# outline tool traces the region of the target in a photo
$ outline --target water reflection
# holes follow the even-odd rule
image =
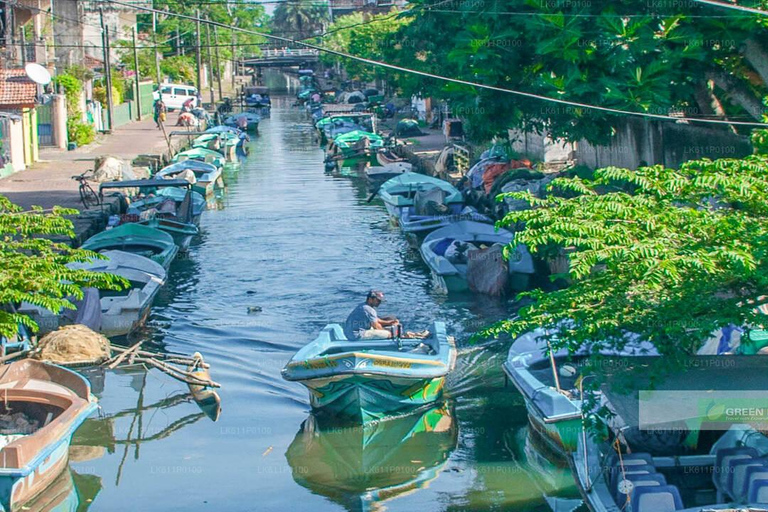
[[[425,487],[438,476],[457,442],[457,429],[451,404],[442,404],[423,411],[371,424],[346,426],[323,423],[318,417],[311,415],[305,420],[285,454],[292,469],[294,480],[301,485],[342,505],[349,511],[384,510],[383,502]]]

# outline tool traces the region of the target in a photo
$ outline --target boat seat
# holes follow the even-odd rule
[[[638,487],[631,496],[631,508],[632,512],[672,512],[685,509],[684,508],[678,488],[672,485],[664,485],[660,486],[650,486]]]
[[[723,477],[727,476],[728,467],[731,461],[746,459],[752,459],[757,458],[759,454],[754,448],[748,447],[734,447],[717,450],[716,454],[716,458],[713,475],[713,482],[719,494],[726,490],[727,479]]]
[[[626,479],[633,484],[632,490],[625,494],[617,487],[615,495],[617,505],[621,508],[625,504],[629,501],[628,498],[632,495],[635,488],[651,486],[664,486],[668,484],[663,474],[657,473],[651,473],[649,474],[640,474],[626,475]]]
[[[621,460],[625,466],[634,465],[640,465],[645,464],[653,466],[654,462],[652,457],[649,453],[641,452],[622,454]],[[609,464],[616,467],[619,463],[619,459],[618,455],[614,454],[609,459]]]
[[[749,495],[749,491],[753,482],[762,479],[768,479],[768,461],[762,465],[748,466],[745,470],[745,474],[743,483],[741,489],[733,489],[739,493],[738,499],[746,499]]]
[[[623,478],[633,475],[647,475],[656,473],[655,467],[647,464],[643,464],[641,465],[625,466],[623,472],[620,466],[614,466],[611,470],[611,490],[615,493],[619,481]]]
[[[766,461],[758,459],[740,459],[731,462],[726,478],[726,491],[735,501],[740,501],[746,498],[747,484],[746,475],[747,477],[747,469],[755,467],[768,470]]]
[[[768,504],[768,479],[757,479],[751,482],[748,494],[748,502],[751,504]]]

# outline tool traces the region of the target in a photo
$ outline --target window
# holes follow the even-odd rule
[[[164,87],[161,89],[161,93],[164,94],[170,94],[171,92],[171,88],[169,87]]]
[[[173,92],[175,95],[186,96],[188,95],[187,89],[183,88],[174,88],[174,90]]]

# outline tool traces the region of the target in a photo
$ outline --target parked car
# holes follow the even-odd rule
[[[153,93],[153,99],[157,100],[161,94],[168,111],[180,110],[185,102],[191,98],[193,101],[193,107],[197,106],[197,89],[193,86],[182,84],[161,84],[159,90]]]

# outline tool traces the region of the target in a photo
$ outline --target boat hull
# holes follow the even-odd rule
[[[336,417],[341,417],[363,423],[379,420],[391,415],[414,410],[437,401],[441,398],[446,377],[426,378],[410,378],[374,375],[344,374],[325,378],[304,381],[300,382],[309,389],[311,406],[317,410],[327,412]]]

